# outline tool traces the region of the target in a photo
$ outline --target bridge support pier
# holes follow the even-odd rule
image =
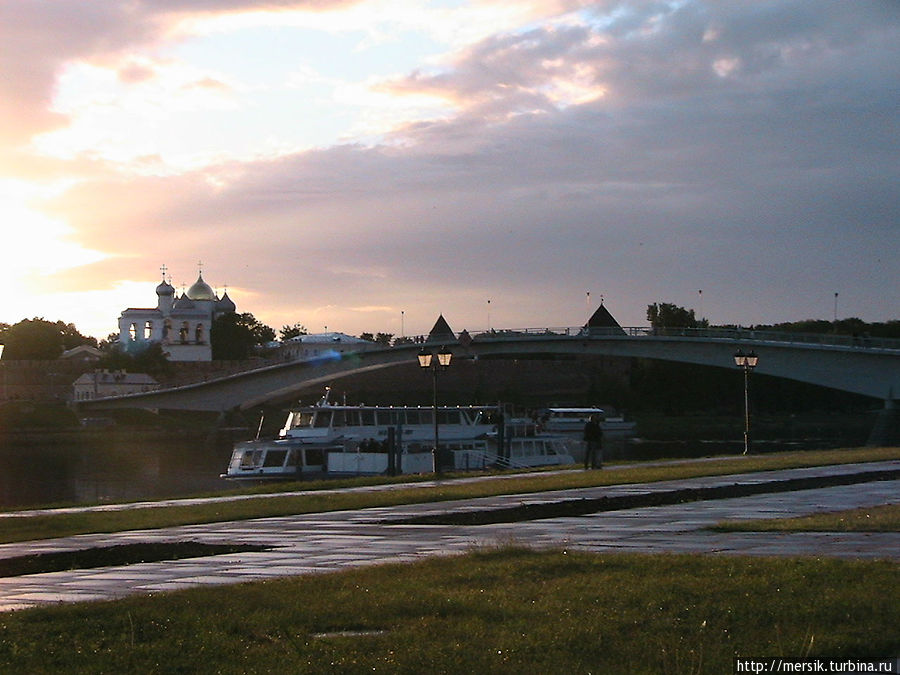
[[[890,446],[900,445],[900,410],[895,399],[891,398],[887,398],[884,403],[884,407],[877,413],[875,422],[867,442],[867,447]]]

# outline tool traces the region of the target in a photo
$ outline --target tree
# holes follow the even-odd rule
[[[647,307],[647,318],[651,325],[655,329],[688,328],[703,328],[708,327],[708,321],[704,319],[698,320],[693,309],[689,310],[670,303],[653,303]]]
[[[272,328],[261,323],[251,313],[229,313],[219,317],[212,323],[210,338],[213,360],[239,360],[246,359],[250,354],[253,347],[271,342],[275,339],[275,332]]]
[[[77,329],[74,324],[70,323],[67,324],[61,321],[57,321],[56,325],[62,335],[63,341],[63,346],[65,350],[69,350],[81,345],[86,344],[95,347],[99,346],[96,338],[81,334]]]
[[[72,323],[67,324],[61,321],[51,322],[41,318],[23,320],[12,326],[7,326],[2,333],[4,347],[2,358],[12,360],[50,360],[58,358],[65,350],[73,348],[82,344],[97,345],[96,339],[81,334]]]
[[[378,344],[386,347],[390,346],[393,338],[393,334],[380,332],[375,335],[374,341]]]
[[[123,370],[133,373],[137,372],[155,374],[167,371],[170,364],[161,344],[157,342],[141,341],[130,341],[126,346],[119,343],[110,344],[97,364],[99,368],[110,370]]]
[[[301,323],[296,323],[290,326],[286,325],[283,325],[279,332],[281,341],[285,341],[295,337],[308,334],[307,329]]]
[[[369,332],[365,332],[359,335],[360,340],[361,339],[370,342],[374,342],[375,338],[373,334]]]

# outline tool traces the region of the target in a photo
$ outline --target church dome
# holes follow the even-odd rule
[[[216,299],[213,289],[203,280],[202,273],[198,276],[198,280],[188,289],[186,293],[189,299],[196,301],[210,301]]]
[[[175,288],[168,283],[164,279],[156,288],[156,295],[161,296],[165,295],[172,296],[175,292]]]
[[[224,313],[232,313],[236,311],[236,306],[234,302],[229,298],[227,291],[225,291],[221,299],[217,302],[216,307],[217,311]]]

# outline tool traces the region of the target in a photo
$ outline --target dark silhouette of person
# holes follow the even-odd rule
[[[591,415],[584,429],[584,440],[586,444],[586,448],[584,466],[585,469],[592,468],[602,468],[602,445],[603,433],[597,415]]]

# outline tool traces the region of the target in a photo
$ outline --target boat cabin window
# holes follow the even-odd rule
[[[240,465],[242,469],[247,469],[255,467],[259,465],[263,454],[261,450],[255,450],[251,451],[245,451],[241,459]]]
[[[314,416],[312,412],[295,412],[292,414],[291,427],[294,428],[308,427],[312,426],[312,422]]]
[[[331,423],[331,411],[318,411],[315,415],[313,426],[317,428],[328,428]]]
[[[279,467],[283,466],[287,451],[285,450],[269,450],[265,455],[263,466],[266,467]]]
[[[375,410],[361,410],[360,412],[361,424],[364,426],[375,426]]]
[[[423,423],[420,420],[420,410],[406,410],[406,424],[413,425],[418,425]]]
[[[346,415],[344,410],[334,410],[332,418],[332,427],[345,427],[345,419]]]
[[[310,448],[305,450],[306,458],[306,467],[319,466],[326,466],[326,450],[321,448]]]

